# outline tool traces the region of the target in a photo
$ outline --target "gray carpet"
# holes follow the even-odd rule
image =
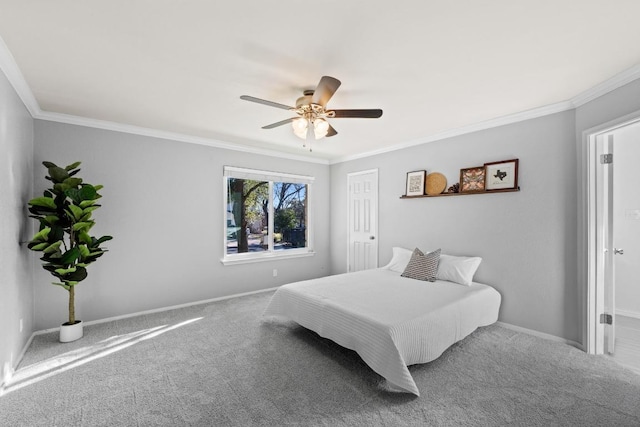
[[[409,368],[421,392],[421,397],[385,391],[384,380],[374,372],[354,353],[294,324],[262,323],[261,315],[272,293],[266,293],[86,327],[83,340],[66,344],[57,343],[57,333],[36,336],[11,384],[0,399],[0,426],[205,426],[298,425],[321,426],[496,426],[509,425],[532,426],[572,425],[587,426],[640,426],[640,377],[605,358],[590,356],[572,347],[494,326],[480,329],[445,352],[437,361]]]

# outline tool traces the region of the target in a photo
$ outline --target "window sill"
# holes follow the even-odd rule
[[[314,256],[316,252],[312,251],[297,251],[293,253],[262,253],[259,255],[244,256],[240,255],[230,256],[221,258],[220,261],[223,265],[230,265],[254,263],[261,262],[272,261],[276,260],[297,258]]]

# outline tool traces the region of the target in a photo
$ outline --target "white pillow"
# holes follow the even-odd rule
[[[449,281],[463,285],[468,286],[472,285],[472,279],[482,260],[480,257],[461,257],[441,254],[439,264],[438,266],[437,279]]]
[[[411,250],[399,247],[393,247],[393,254],[392,259],[384,268],[399,273],[403,273],[411,258],[413,251]]]

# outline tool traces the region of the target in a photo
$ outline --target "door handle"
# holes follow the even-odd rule
[[[370,236],[370,240],[375,240],[375,236]]]
[[[624,255],[624,251],[625,250],[621,249],[614,248],[614,254]]]

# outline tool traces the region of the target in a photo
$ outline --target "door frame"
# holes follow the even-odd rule
[[[586,297],[581,304],[586,304],[583,333],[583,343],[585,351],[589,354],[602,354],[604,350],[604,328],[600,323],[599,318],[602,302],[601,297],[605,293],[604,275],[597,273],[598,253],[598,226],[600,219],[597,214],[599,203],[597,196],[598,188],[597,176],[598,156],[597,137],[603,134],[609,133],[623,127],[640,122],[640,110],[586,130],[582,134],[582,170],[586,172],[586,180],[581,180],[581,193],[587,197],[581,208],[583,220],[582,230],[578,230],[579,236],[584,236],[586,240],[581,246],[581,253],[586,254],[586,265],[582,266],[579,262],[579,283],[586,283]]]
[[[351,178],[357,176],[371,173],[375,173],[376,189],[377,194],[376,195],[375,218],[376,218],[374,230],[374,234],[377,240],[379,237],[378,231],[379,223],[379,172],[378,168],[349,173],[347,175],[347,192],[346,196],[347,214],[346,218],[347,234],[346,244],[347,246],[346,271],[349,272],[350,258],[351,231],[349,226],[349,222],[351,217],[350,192],[350,188]],[[376,245],[376,265],[378,265],[379,249],[379,239]]]

